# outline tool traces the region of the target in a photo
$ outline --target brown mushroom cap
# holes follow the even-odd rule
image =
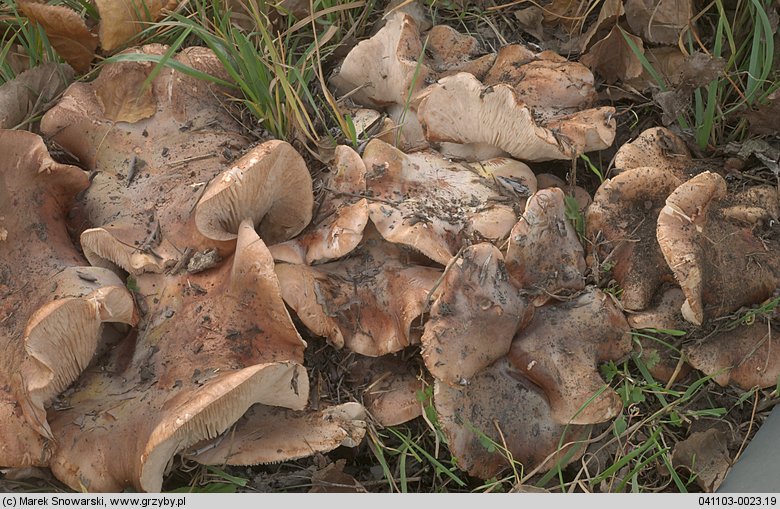
[[[345,259],[312,267],[281,263],[276,266],[284,300],[296,313],[309,330],[318,335],[326,337],[330,344],[338,348],[345,347],[362,355],[377,356],[398,351],[410,345],[410,330],[412,322],[423,313],[428,295],[441,273],[439,269],[417,265],[410,263],[410,253],[382,239],[374,232],[366,236],[360,245]]]
[[[682,182],[672,170],[660,167],[639,167],[626,170],[601,184],[594,197],[594,201],[586,212],[586,234],[594,248],[594,256],[600,265],[612,264],[612,275],[623,290],[621,301],[626,310],[643,310],[649,305],[655,293],[664,281],[673,281],[672,272],[666,264],[655,234],[659,213],[665,205],[667,198]]]
[[[609,296],[596,289],[591,288],[573,300],[544,306],[537,308],[529,325],[515,336],[508,358],[513,366],[542,389],[550,402],[552,417],[557,423],[592,424],[606,421],[616,416],[622,409],[621,399],[600,377],[597,364],[609,360],[617,360],[631,352],[632,347],[629,327],[623,314]]]
[[[775,326],[769,320],[761,319],[750,325],[739,325],[733,330],[719,332],[703,341],[687,345],[683,350],[689,363],[695,368],[711,376],[720,386],[734,385],[744,390],[750,390],[756,387],[764,388],[776,386],[780,375],[780,349],[774,344]]]
[[[334,160],[331,165],[330,172],[323,182],[324,194],[310,228],[295,238],[269,248],[276,261],[300,264],[309,264],[325,262],[344,256],[357,246],[363,236],[363,232],[369,217],[367,200],[359,197],[366,195],[365,166],[361,158],[354,150],[344,145],[336,147]]]
[[[583,274],[585,269],[584,251],[573,226],[567,218],[563,191],[558,188],[549,188],[537,192],[528,199],[525,211],[510,233],[506,259],[507,270],[512,281],[517,286],[542,295],[545,301],[548,295],[556,294],[562,291],[575,291],[583,289],[585,285]]]
[[[484,479],[491,478],[509,466],[506,456],[498,450],[490,451],[485,444],[485,436],[500,447],[505,445],[513,459],[523,465],[524,470],[528,471],[540,465],[542,470],[549,470],[559,462],[562,466],[579,458],[584,451],[585,447],[574,445],[566,446],[571,442],[586,438],[587,428],[573,425],[563,426],[554,421],[550,406],[543,394],[503,357],[476,375],[468,386],[456,388],[437,381],[435,386],[434,399],[439,421],[448,439],[448,445],[460,468],[472,475]]]
[[[401,355],[387,355],[379,357],[357,356],[348,369],[352,383],[357,387],[363,387],[362,400],[369,414],[377,422],[383,426],[396,426],[412,420],[422,415],[422,404],[417,394],[426,387],[425,377],[420,366],[411,359],[405,360]]]
[[[614,164],[616,171],[620,172],[641,167],[657,167],[672,171],[680,180],[685,181],[689,176],[686,171],[692,167],[692,157],[684,141],[678,136],[666,128],[660,127],[654,127],[643,131],[634,141],[622,145],[615,155]]]
[[[430,142],[486,143],[499,147],[518,159],[530,161],[541,161],[557,159],[568,159],[581,152],[606,148],[611,142],[605,144],[590,133],[568,140],[558,140],[551,130],[539,126],[534,119],[531,109],[519,98],[512,87],[502,84],[484,87],[472,74],[460,73],[442,79],[421,94],[417,112],[426,137]],[[603,126],[614,135],[615,123],[609,116],[614,113],[614,108],[601,108],[592,116],[596,117],[593,129],[601,132]],[[566,137],[574,136],[575,132],[569,132]]]
[[[19,443],[0,448],[0,466],[44,465],[50,452],[36,433],[47,438],[51,436],[44,408],[59,393],[75,381],[91,360],[102,342],[103,322],[135,323],[133,301],[123,282],[109,271],[85,266],[85,262],[68,237],[65,215],[76,194],[88,186],[87,174],[76,167],[57,163],[50,157],[41,137],[28,132],[0,130],[0,149],[4,156],[0,164],[0,317],[3,325],[0,331],[0,349],[3,353],[0,371],[0,435],[18,437]]]
[[[492,178],[483,177],[471,167],[451,162],[434,152],[420,152],[407,155],[380,140],[372,140],[365,149],[363,157],[367,170],[367,186],[372,192],[369,202],[370,218],[385,239],[412,247],[438,263],[445,265],[459,248],[464,240],[475,242],[486,240],[496,241],[506,235],[518,216],[515,210],[517,199],[511,196]],[[525,179],[524,167],[516,167],[518,180]]]
[[[366,431],[365,410],[359,403],[351,402],[327,407],[317,411],[296,411],[281,407],[258,404],[252,406],[233,426],[218,437],[195,445],[190,449],[181,453],[185,457],[205,465],[253,465],[295,460],[315,454],[328,452],[340,446],[355,447],[361,442]]]
[[[491,75],[484,80],[485,85],[493,85],[504,83],[513,86],[519,99],[532,108],[536,119],[547,119],[560,115],[570,114],[583,109],[591,107],[596,97],[593,75],[588,68],[579,63],[567,61],[560,62],[549,60],[535,60],[518,66],[507,72],[501,73],[491,71]]]
[[[521,44],[510,44],[500,48],[497,54],[494,64],[484,79],[484,83],[488,85],[492,85],[500,83],[513,84],[518,83],[523,78],[523,73],[520,69],[525,65],[537,59],[537,55],[529,48]]]
[[[392,104],[405,104],[410,96],[416,94],[424,85],[430,71],[426,65],[418,62],[423,57],[423,49],[417,24],[412,17],[402,12],[395,12],[388,17],[386,25],[370,38],[359,43],[348,54],[337,73],[331,81],[340,94],[349,94],[354,101],[365,106],[382,106]]]
[[[682,314],[689,322],[699,325],[708,317],[717,317],[735,310],[742,306],[760,302],[769,297],[780,282],[780,246],[775,238],[767,235],[768,221],[765,225],[744,222],[745,217],[756,217],[752,215],[738,214],[734,220],[734,205],[747,206],[739,197],[733,199],[726,197],[726,183],[720,175],[705,172],[680,185],[667,199],[658,219],[657,238],[666,261],[686,296],[686,300],[682,307]],[[757,203],[750,208],[763,208],[763,203]],[[756,197],[764,198],[760,193]]]
[[[76,83],[68,89],[60,103],[44,116],[41,129],[67,150],[77,156],[85,167],[94,172],[91,187],[85,192],[83,207],[88,226],[93,226],[81,240],[85,253],[92,264],[110,268],[119,267],[136,274],[146,271],[158,272],[179,262],[187,248],[202,250],[217,247],[225,257],[233,250],[234,242],[223,243],[203,237],[189,221],[191,213],[208,182],[227,165],[226,154],[246,146],[247,142],[239,133],[240,127],[225,110],[219,100],[220,88],[184,75],[165,67],[146,89],[144,84],[155,66],[150,62],[117,62],[105,66],[98,79],[91,83]],[[204,48],[192,47],[173,57],[181,63],[221,78],[225,72],[216,56]],[[152,57],[163,55],[166,47],[150,44],[133,52]]]
[[[483,243],[465,249],[462,255],[450,264],[439,289],[440,293],[433,306],[422,337],[422,356],[429,371],[439,380],[451,385],[465,385],[484,368],[508,353],[516,331],[529,321],[533,313],[533,309],[511,282],[500,251],[493,244]]]
[[[481,80],[492,67],[496,58],[496,54],[488,54],[480,56],[483,52],[478,41],[472,36],[460,33],[452,27],[445,25],[435,25],[426,34],[427,40],[426,51],[430,56],[427,62],[430,69],[434,71],[439,78],[460,72],[466,72],[471,74]]]
[[[160,491],[164,467],[175,453],[202,440],[216,437],[234,423],[252,404],[259,403],[296,409],[304,408],[308,397],[307,374],[301,365],[305,344],[296,331],[282,301],[271,255],[248,221],[241,224],[233,261],[208,272],[174,277],[147,273],[137,281],[145,313],[138,331],[117,344],[106,357],[83,374],[72,395],[63,401],[64,409],[50,412],[52,434],[59,445],[51,461],[54,474],[69,486],[94,491],[119,491],[128,485],[144,491]]]

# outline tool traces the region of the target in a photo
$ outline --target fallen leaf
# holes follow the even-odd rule
[[[780,130],[780,90],[776,90],[767,97],[767,103],[760,105],[754,110],[752,110],[745,114],[748,121],[750,132],[760,135],[777,135]]]
[[[610,24],[616,24],[618,20],[625,12],[622,0],[605,0],[602,5],[599,15],[595,23],[592,24],[588,30],[582,37],[580,44],[580,52],[584,52],[587,48],[592,38],[600,31],[604,31],[608,28]]]
[[[674,448],[672,456],[672,463],[675,468],[686,468],[696,475],[696,483],[707,492],[714,492],[723,481],[731,465],[731,460],[727,446],[728,439],[723,432],[714,428],[701,432],[694,432],[686,439],[677,443]]]
[[[646,49],[645,56],[652,67],[663,80],[664,85],[670,88],[676,88],[679,84],[681,79],[683,66],[685,65],[687,57],[676,47],[658,47]],[[661,87],[653,76],[644,67],[642,73],[636,78],[624,81],[624,83],[641,92],[651,89],[657,89]]]
[[[67,64],[48,63],[19,74],[16,78],[0,86],[0,129],[13,129],[35,113],[41,113],[46,109],[46,105],[52,101],[72,82],[74,75],[73,69]]]
[[[641,39],[627,32],[622,32],[621,28],[616,25],[605,38],[595,43],[587,53],[581,57],[580,62],[599,74],[609,83],[614,83],[618,81],[637,77],[642,73],[643,67],[641,62],[624,38],[623,33],[632,40],[639,50],[643,53],[644,47]]]
[[[100,88],[96,89],[96,95],[104,113],[105,117],[116,122],[125,122],[132,123],[153,116],[157,109],[157,101],[150,86],[143,87],[148,74],[143,72],[137,72],[137,63],[120,63],[102,72],[109,73],[106,77],[100,76],[105,80]],[[132,68],[134,72],[125,72],[126,67]],[[146,63],[151,72],[151,63]]]
[[[542,23],[544,20],[544,14],[540,7],[532,6],[514,12],[514,16],[517,20],[518,24],[521,29],[535,38],[539,41],[544,41],[545,39]]]
[[[627,0],[625,6],[626,20],[633,31],[649,42],[672,45],[676,44],[681,32],[688,24],[693,14],[691,0]]]
[[[32,21],[40,25],[45,32],[52,46],[60,56],[78,72],[83,73],[89,70],[99,40],[87,27],[84,20],[74,11],[67,7],[42,4],[27,0],[23,0],[18,3],[21,11]]]
[[[722,74],[726,61],[722,58],[714,58],[701,52],[697,52],[688,56],[681,68],[681,74],[679,78],[679,85],[682,90],[691,91],[699,87],[705,86]]]
[[[100,15],[99,35],[101,48],[106,51],[111,51],[125,44],[143,30],[149,22],[157,21],[161,16],[163,9],[174,9],[178,4],[178,0],[94,0]]]
[[[366,489],[352,476],[343,471],[346,461],[345,459],[341,459],[313,473],[311,478],[312,486],[309,493],[367,493]]]
[[[544,6],[544,22],[550,25],[562,25],[570,32],[582,24],[587,13],[586,8],[588,3],[580,0],[552,0],[550,3]]]

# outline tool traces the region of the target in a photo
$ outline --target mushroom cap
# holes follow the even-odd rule
[[[143,86],[155,67],[151,62],[117,62],[104,66],[100,76],[93,83],[76,83],[68,89],[60,102],[43,117],[42,130],[79,159],[86,168],[94,172],[91,186],[84,194],[82,208],[88,227],[81,243],[91,264],[114,269],[118,267],[135,274],[147,271],[159,272],[179,262],[187,248],[198,250],[217,248],[225,257],[233,250],[234,242],[221,243],[200,234],[189,219],[207,183],[229,162],[226,155],[248,144],[237,125],[219,101],[220,87],[190,77],[166,67],[156,76],[148,89]],[[224,70],[215,54],[204,48],[191,47],[173,57],[180,63],[223,79]],[[165,54],[165,46],[149,45],[129,52],[153,57]]]
[[[666,264],[655,234],[659,213],[665,205],[667,198],[682,182],[671,169],[650,166],[633,168],[622,172],[616,176],[603,182],[594,195],[594,200],[585,215],[586,236],[590,239],[599,262],[613,264],[612,275],[623,290],[621,300],[624,308],[630,310],[641,310],[649,306],[654,294],[665,281],[673,281],[672,272]]]
[[[615,171],[620,172],[640,167],[657,167],[672,171],[682,182],[690,176],[686,172],[694,165],[690,152],[682,139],[667,128],[661,127],[654,127],[644,130],[634,141],[622,145],[615,155],[614,163]]]
[[[460,72],[466,72],[471,74],[481,80],[492,67],[496,58],[496,54],[487,54],[480,56],[483,52],[480,44],[474,37],[460,33],[452,27],[445,25],[435,25],[426,34],[427,39],[426,52],[429,56],[427,63],[429,67],[439,78]]]
[[[559,461],[562,466],[579,458],[584,452],[585,447],[567,444],[586,438],[588,429],[575,425],[563,426],[554,421],[549,404],[543,394],[503,357],[483,370],[466,387],[452,387],[437,380],[434,392],[434,399],[439,421],[446,436],[448,445],[459,467],[474,476],[484,479],[492,478],[510,465],[505,455],[498,450],[489,451],[485,444],[485,437],[497,444],[497,448],[505,446],[513,459],[523,465],[524,470],[528,471],[540,465],[542,470],[551,470]]]
[[[736,220],[726,214],[737,202],[741,207],[747,204],[738,197],[733,199],[726,196],[726,183],[720,175],[705,172],[680,185],[668,198],[658,217],[657,238],[664,257],[686,297],[681,313],[689,322],[699,325],[708,317],[718,317],[744,306],[760,302],[771,296],[780,281],[780,247],[777,240],[770,237],[762,240],[761,236],[767,226],[744,222],[745,215],[739,213]]]
[[[685,300],[685,295],[679,287],[675,286],[662,291],[657,292],[653,302],[643,311],[627,314],[627,321],[633,329],[643,329],[647,328],[656,329],[678,329],[684,322],[681,313],[681,307]]]
[[[513,366],[542,389],[550,402],[552,417],[557,423],[592,424],[606,421],[618,415],[622,408],[622,400],[600,377],[597,364],[609,360],[618,360],[632,351],[630,329],[621,310],[615,305],[609,296],[597,289],[590,288],[573,300],[538,307],[530,323],[515,336],[508,357]]]
[[[395,125],[395,130],[386,137],[379,137],[384,141],[400,149],[406,153],[427,149],[429,146],[428,142],[425,138],[422,128],[417,117],[416,110],[412,105],[393,104],[385,107],[389,117]]]
[[[502,73],[492,72],[484,81],[484,85],[509,84],[514,88],[518,98],[527,104],[533,111],[536,119],[548,119],[556,116],[570,114],[583,109],[591,107],[596,98],[593,75],[588,68],[579,63],[566,60],[562,62],[547,60],[534,60]]]
[[[194,445],[190,450],[181,452],[183,457],[206,465],[253,465],[295,460],[318,453],[326,453],[340,446],[355,447],[361,442],[366,431],[365,410],[359,403],[351,402],[324,408],[317,411],[298,411],[276,406],[254,404],[232,427],[216,438]]]
[[[41,138],[29,132],[0,130],[0,149],[4,155],[0,165],[0,305],[0,349],[3,353],[0,371],[0,405],[3,418],[0,422],[2,436],[19,436],[19,445],[3,447],[0,464],[7,466],[43,465],[50,452],[42,440],[33,436],[50,437],[44,406],[75,380],[92,359],[100,344],[104,322],[136,323],[132,298],[121,280],[107,271],[89,267],[71,242],[66,225],[66,214],[76,194],[88,186],[88,175],[76,167],[55,162],[50,156]]]
[[[70,487],[98,491],[119,491],[128,486],[147,491],[159,491],[165,466],[175,453],[205,439],[215,438],[242,416],[251,405],[258,403],[302,410],[308,399],[308,380],[302,363],[305,344],[295,329],[283,303],[270,254],[248,220],[240,225],[236,250],[231,261],[207,272],[177,276],[146,274],[137,280],[144,313],[139,329],[111,349],[108,355],[82,375],[72,394],[63,400],[63,409],[50,411],[52,433],[59,446],[51,460],[53,473]]]
[[[346,255],[355,248],[363,237],[363,231],[369,219],[368,204],[366,199],[360,197],[366,195],[365,166],[361,158],[354,150],[346,146],[341,145],[336,148],[330,172],[323,181],[324,194],[310,227],[294,239],[269,247],[275,260],[299,264],[310,264],[326,262]]]
[[[440,80],[421,94],[417,112],[426,137],[431,142],[487,143],[500,148],[518,159],[530,161],[541,161],[557,159],[568,159],[581,152],[607,148],[600,140],[595,146],[589,143],[600,137],[588,135],[586,139],[559,140],[552,131],[538,125],[529,106],[522,101],[511,86],[503,84],[484,86],[471,74],[459,73]],[[614,133],[615,121],[607,116],[614,112],[614,108],[600,108],[598,112],[593,114],[597,122],[594,128],[603,124]],[[563,128],[561,123],[556,128]]]
[[[311,220],[313,204],[312,181],[304,160],[288,142],[272,140],[261,144],[251,150],[229,168],[216,177],[206,188],[195,209],[194,218],[198,230],[209,239],[224,241],[236,238],[238,226],[244,219],[251,219],[266,243],[270,245],[286,240],[300,233]]]
[[[508,233],[518,216],[516,199],[492,178],[483,177],[471,167],[451,162],[434,152],[420,152],[407,155],[380,140],[372,140],[365,149],[363,157],[367,170],[367,186],[373,194],[368,198],[370,218],[383,237],[389,241],[410,246],[436,262],[445,265],[466,239],[476,243],[483,240],[497,241]],[[525,178],[524,167],[516,167],[518,180]]]
[[[510,233],[506,259],[506,268],[513,283],[517,286],[542,295],[546,301],[547,295],[553,295],[563,291],[581,291],[585,286],[583,274],[585,270],[584,250],[575,230],[567,217],[563,191],[559,188],[549,188],[536,192],[528,199],[525,211]]]
[[[396,426],[412,420],[422,415],[422,405],[418,397],[418,392],[424,390],[426,383],[417,363],[397,355],[386,355],[379,357],[357,356],[349,368],[349,373],[355,387],[365,387],[362,392],[362,398],[368,412],[376,422],[383,426]]]
[[[739,324],[735,329],[717,333],[703,341],[687,345],[683,350],[687,360],[693,367],[710,376],[721,386],[734,385],[746,391],[756,387],[765,388],[776,386],[780,372],[780,350],[773,343],[773,327],[769,320],[757,320],[752,325]]]
[[[439,380],[451,385],[465,385],[483,369],[508,353],[515,333],[529,321],[533,313],[533,308],[511,282],[500,251],[493,244],[483,243],[467,247],[461,256],[453,260],[447,268],[439,290],[439,295],[432,307],[422,338],[422,356],[430,373]]]
[[[395,12],[388,17],[385,26],[372,37],[357,44],[349,53],[331,82],[340,94],[349,94],[354,101],[365,106],[382,106],[390,104],[404,104],[423,87],[430,70],[420,60],[424,55],[417,22],[410,16],[402,12]]]
[[[512,85],[522,81],[523,73],[520,69],[525,65],[537,59],[537,55],[530,49],[524,45],[520,44],[510,44],[501,47],[496,56],[495,62],[483,80],[485,84],[492,85],[503,83]]]
[[[410,263],[410,255],[401,248],[383,240],[375,233],[364,238],[362,242],[348,257],[338,261],[314,266],[281,263],[276,266],[284,300],[296,313],[305,326],[315,334],[326,337],[329,343],[337,348],[345,347],[362,355],[377,356],[398,351],[410,345],[410,324],[424,312],[428,296],[441,273],[439,269],[417,265]]]

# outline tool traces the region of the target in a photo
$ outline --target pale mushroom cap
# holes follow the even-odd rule
[[[377,356],[398,351],[410,345],[410,326],[424,311],[428,296],[441,273],[439,269],[410,264],[408,253],[374,235],[368,238],[345,259],[312,267],[280,263],[276,268],[284,300],[296,313],[303,323],[315,334],[326,337],[330,344],[338,348],[345,347],[362,355]]]
[[[251,219],[267,244],[273,244],[286,240],[300,233],[311,220],[313,203],[313,197],[311,177],[304,161],[290,144],[274,139],[259,145],[246,154],[231,167],[216,177],[206,189],[195,209],[194,217],[198,230],[208,238],[216,240],[229,240],[235,238],[239,223],[245,219]]]
[[[367,185],[372,194],[368,199],[370,218],[385,239],[411,247],[444,266],[467,238],[471,243],[486,240],[497,241],[506,235],[516,220],[518,200],[484,172],[480,173],[475,165],[462,165],[449,161],[432,151],[415,153],[407,155],[380,140],[372,140],[365,149],[363,157],[368,172]]]
[[[120,399],[106,395],[76,394],[70,400],[71,408],[57,412],[51,419],[55,438],[61,445],[52,456],[51,467],[56,477],[75,489],[85,489],[92,492],[117,492],[131,486],[140,491],[160,492],[166,466],[176,453],[203,440],[217,437],[241,417],[255,403],[301,409],[306,405],[308,394],[306,370],[295,362],[256,365],[228,373],[221,373],[204,384],[200,390],[166,395],[162,409],[149,391],[136,392],[136,397]],[[104,382],[93,376],[84,381],[88,389],[99,390]],[[85,430],[73,424],[74,420],[85,422]],[[92,412],[94,417],[86,419],[84,414]],[[109,391],[122,388],[108,386]]]
[[[614,164],[616,171],[624,171],[640,167],[655,167],[668,169],[675,173],[680,179],[684,180],[688,177],[684,174],[692,165],[691,155],[684,141],[678,136],[666,128],[660,127],[654,127],[643,131],[634,141],[624,144],[618,151],[615,156]]]
[[[769,237],[765,239],[759,238],[766,227],[731,218],[725,213],[735,201],[728,197],[725,180],[717,174],[705,172],[680,185],[667,199],[658,219],[657,238],[665,259],[686,297],[681,311],[686,320],[697,325],[702,324],[706,318],[717,317],[735,310],[742,306],[755,304],[771,296],[780,280],[780,260],[777,241]],[[730,239],[726,243],[718,239]]]
[[[497,450],[491,453],[485,446],[483,437],[487,437],[500,447],[505,445],[515,461],[519,462],[527,472],[541,465],[542,470],[550,470],[570,452],[569,462],[577,460],[585,450],[584,445],[573,451],[568,447],[558,448],[587,437],[587,429],[574,425],[564,426],[556,423],[544,395],[503,357],[479,373],[468,386],[457,388],[439,382],[435,384],[434,399],[440,423],[448,439],[448,445],[460,468],[472,475],[484,479],[491,478],[509,466],[508,459]]]
[[[471,74],[460,73],[443,79],[421,93],[417,113],[426,138],[430,142],[486,143],[502,149],[518,159],[530,161],[541,161],[557,159],[569,159],[572,155],[587,151],[602,149],[609,145],[614,137],[615,123],[611,116],[614,108],[601,108],[580,113],[571,119],[563,118],[556,121],[555,129],[565,132],[566,139],[557,138],[551,130],[537,125],[530,107],[521,100],[511,86],[503,84],[484,86]],[[585,127],[589,121],[594,124],[589,128]]]
[[[317,411],[296,411],[281,407],[258,404],[251,407],[237,422],[233,428],[226,431],[219,437],[203,443],[195,444],[191,449],[181,452],[184,457],[205,465],[253,465],[295,460],[318,453],[326,453],[340,446],[355,447],[361,442],[366,431],[365,410],[359,403],[352,402],[327,407]]]
[[[710,376],[721,386],[734,385],[746,391],[755,387],[764,388],[776,386],[780,370],[780,350],[774,342],[774,329],[766,320],[758,320],[752,325],[740,325],[734,330],[718,333],[701,342],[689,344],[683,349],[689,363],[695,368]]]
[[[54,396],[76,380],[92,359],[101,342],[102,322],[135,323],[132,298],[122,282],[110,272],[88,267],[72,243],[66,227],[66,214],[76,194],[89,186],[87,174],[76,167],[57,163],[50,157],[41,137],[28,132],[0,130],[0,150],[4,155],[0,168],[0,228],[3,239],[0,244],[0,312],[4,326],[0,330],[0,349],[3,353],[0,371],[0,403],[9,419],[22,418],[27,422],[0,421],[0,434],[13,433],[25,436],[30,435],[24,428],[46,437],[51,437],[44,408]],[[25,440],[30,449],[20,458],[6,458],[6,465],[24,466],[25,462],[34,461],[37,465],[44,454],[38,440]],[[7,447],[5,453],[12,454]]]
[[[316,210],[316,214],[309,228],[295,238],[269,248],[276,261],[309,265],[329,261],[346,255],[358,245],[363,236],[363,231],[369,219],[368,204],[366,200],[359,197],[366,195],[365,166],[360,156],[352,149],[343,145],[337,147],[330,171],[323,182],[324,195]]]
[[[596,98],[593,75],[588,68],[581,64],[569,61],[559,62],[548,60],[535,60],[519,66],[510,73],[496,73],[491,71],[491,75],[483,81],[487,85],[505,83],[513,86],[519,99],[531,107],[538,118],[548,119],[554,116],[572,113],[590,107]]]
[[[418,397],[418,392],[423,391],[427,384],[418,364],[411,360],[406,360],[400,355],[387,355],[379,357],[370,357],[358,356],[350,366],[349,371],[352,383],[358,387],[363,387],[362,398],[368,412],[374,420],[383,426],[396,426],[414,419],[422,415],[422,404]]]
[[[431,56],[428,60],[428,65],[436,74],[439,78],[460,72],[467,72],[480,79],[484,77],[494,64],[496,57],[495,53],[478,56],[482,53],[481,44],[472,36],[460,33],[448,25],[436,25],[429,30],[426,35],[427,39],[426,52]]]
[[[429,73],[427,65],[417,63],[424,55],[417,24],[412,17],[401,12],[397,12],[390,15],[385,26],[369,39],[362,41],[349,52],[332,82],[341,94],[347,94],[358,88],[350,97],[356,102],[368,106],[395,104],[405,104],[409,98],[422,88]]]
[[[138,278],[137,298],[145,310],[138,332],[123,339],[82,376],[61,410],[51,412],[51,430],[60,447],[51,461],[55,475],[69,485],[95,491],[119,491],[128,486],[147,491],[160,491],[164,469],[175,453],[198,442],[217,437],[242,416],[251,405],[258,403],[301,410],[307,403],[309,386],[305,370],[301,365],[305,343],[298,334],[283,303],[271,256],[249,220],[243,221],[239,228],[236,249],[231,261],[207,272],[177,276],[146,274]],[[85,423],[83,428],[73,422]]]
[[[538,57],[529,48],[521,44],[506,45],[499,49],[495,62],[485,78],[484,83],[488,85],[492,85],[500,83],[514,84],[521,80],[522,74],[520,70],[524,65],[533,61]]]
[[[583,289],[585,285],[583,274],[585,270],[584,250],[572,225],[567,218],[563,191],[558,188],[548,188],[537,192],[528,199],[523,215],[513,228],[509,236],[506,260],[509,275],[516,286],[543,295],[553,295],[563,291],[575,291]]]
[[[508,357],[513,366],[542,389],[550,402],[553,419],[558,423],[593,424],[606,421],[618,415],[622,408],[621,398],[599,376],[598,363],[609,360],[617,360],[631,352],[632,347],[629,327],[622,312],[612,301],[610,297],[599,290],[591,288],[573,300],[544,306],[537,308],[531,321],[526,328],[518,332],[514,340]]]
[[[672,282],[673,276],[665,261],[655,234],[659,213],[664,206],[667,198],[682,182],[673,171],[659,167],[637,167],[623,172],[601,184],[594,197],[594,201],[588,209],[585,216],[586,235],[590,239],[601,263],[612,263],[612,276],[623,290],[621,301],[626,310],[643,310],[649,305],[656,291],[665,281]]]
[[[440,287],[440,293],[433,305],[422,338],[422,356],[429,371],[439,380],[451,385],[465,385],[484,368],[508,353],[516,331],[529,321],[534,309],[511,283],[500,251],[493,244],[483,243],[464,249],[463,254],[449,265]]]
[[[114,62],[103,67],[100,76],[92,83],[76,83],[67,90],[61,101],[43,117],[42,130],[80,160],[86,168],[93,171],[91,183],[80,204],[84,223],[78,227],[90,231],[83,239],[84,250],[91,262],[102,267],[125,270],[134,274],[150,271],[159,272],[176,265],[187,250],[218,249],[223,257],[232,251],[235,242],[222,242],[204,237],[191,223],[190,216],[206,185],[233,157],[234,152],[246,146],[248,141],[240,134],[240,126],[228,113],[220,100],[223,93],[219,86],[187,76],[165,66],[147,88],[146,83],[155,68],[153,62]],[[172,57],[180,63],[222,79],[225,73],[216,55],[206,48],[190,47]],[[159,57],[167,52],[164,46],[148,45],[126,53]]]

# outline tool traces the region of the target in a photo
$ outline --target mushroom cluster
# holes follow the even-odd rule
[[[83,169],[53,162],[39,136],[15,131],[0,132],[0,144],[6,153],[0,173],[1,280],[4,357],[1,435],[18,439],[2,441],[0,462],[4,467],[49,466],[56,477],[78,491],[160,490],[167,466],[177,452],[202,463],[255,464],[293,459],[360,442],[365,430],[364,409],[355,402],[307,411],[309,385],[303,355],[306,344],[297,331],[284,304],[272,256],[266,245],[290,240],[310,221],[313,202],[311,178],[305,162],[288,143],[273,140],[252,147],[220,102],[220,88],[165,68],[144,87],[154,67],[150,62],[108,63],[94,82],[73,84],[41,121],[41,131],[78,160]],[[225,74],[213,52],[193,46],[174,56],[181,64],[219,77]],[[155,44],[131,51],[162,56],[167,48]],[[71,241],[76,236],[82,250]]]
[[[592,427],[620,415],[623,401],[598,373],[601,362],[622,360],[633,351],[631,328],[672,328],[682,319],[696,325],[769,298],[780,284],[780,196],[774,187],[756,187],[729,195],[719,174],[698,171],[683,142],[666,129],[651,129],[617,151],[615,176],[601,185],[593,198],[581,188],[568,197],[558,177],[534,172],[527,163],[569,158],[611,146],[615,135],[614,108],[595,106],[594,76],[582,64],[514,43],[494,54],[482,51],[476,40],[444,26],[431,27],[398,10],[375,35],[351,49],[331,82],[355,114],[381,122],[382,130],[358,150],[336,146],[315,204],[312,180],[304,159],[287,142],[272,140],[253,146],[220,102],[225,90],[167,67],[158,71],[142,57],[166,55],[166,47],[153,45],[127,50],[143,56],[105,65],[95,82],[73,84],[40,123],[43,134],[76,158],[81,168],[54,162],[38,135],[0,130],[0,144],[7,156],[0,164],[0,342],[5,345],[0,380],[0,435],[19,437],[0,445],[0,466],[45,466],[70,487],[82,491],[161,490],[165,471],[175,454],[202,464],[249,465],[284,461],[361,443],[368,418],[381,425],[398,425],[422,415],[419,391],[431,385],[438,421],[458,466],[473,476],[490,479],[514,461],[541,472],[581,458]],[[738,331],[685,347],[687,360],[722,384],[767,386],[776,383],[780,362],[765,361],[772,346],[760,329],[740,325]],[[302,333],[349,352],[351,382],[364,388],[361,403],[311,404]],[[193,46],[174,56],[179,64],[230,81],[213,52]],[[567,217],[574,199],[585,212],[585,235],[580,235]],[[609,274],[623,292],[600,290],[602,274]],[[307,331],[296,329],[291,311]]]

